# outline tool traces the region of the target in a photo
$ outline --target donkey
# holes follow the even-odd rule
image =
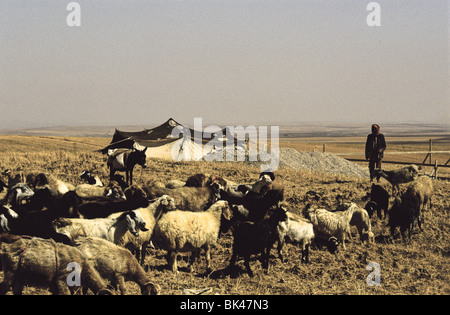
[[[121,150],[113,152],[108,158],[107,165],[110,170],[110,180],[112,180],[116,171],[126,171],[126,182],[130,187],[133,183],[133,170],[135,165],[138,164],[145,168],[147,167],[146,160],[146,153],[147,147],[143,150],[129,150],[123,151]]]

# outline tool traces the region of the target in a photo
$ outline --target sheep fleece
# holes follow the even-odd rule
[[[199,212],[173,211],[164,215],[155,227],[154,232],[154,238],[156,243],[160,246],[166,249],[175,250],[182,252],[190,251],[201,247],[206,244],[215,244],[217,241],[220,224],[220,220],[217,220],[213,214],[209,212]]]

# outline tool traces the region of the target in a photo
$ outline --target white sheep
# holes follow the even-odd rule
[[[350,226],[354,226],[357,228],[360,239],[363,243],[364,241],[373,242],[374,240],[374,235],[371,228],[370,216],[366,210],[358,206],[354,203],[343,203],[342,205],[347,213],[347,218],[351,213],[351,217],[349,222]]]
[[[167,195],[163,195],[154,201],[147,207],[134,210],[144,220],[147,231],[142,232],[137,236],[136,236],[129,232],[125,233],[118,244],[125,247],[136,254],[136,257],[142,266],[144,263],[147,247],[151,242],[151,238],[155,225],[164,213],[175,210],[175,203],[173,198]],[[115,213],[112,217],[120,215]]]
[[[311,222],[305,219],[295,215],[287,211],[287,219],[279,223],[277,227],[278,238],[278,244],[277,248],[281,261],[283,261],[282,250],[285,242],[301,245],[302,251],[301,263],[309,263],[309,251],[311,243],[315,236],[313,226]]]
[[[185,186],[186,182],[185,182],[181,180],[174,179],[169,181],[168,181],[165,186],[167,188],[173,189]]]
[[[119,184],[115,181],[111,181],[107,186],[102,187],[89,184],[81,184],[75,187],[75,191],[78,196],[82,198],[97,197],[105,196],[117,199],[126,199],[123,191]]]
[[[142,295],[156,295],[160,289],[158,285],[153,284],[150,278],[145,272],[133,255],[126,249],[103,239],[92,237],[84,237],[79,239],[75,242],[75,246],[85,255],[88,260],[105,280],[109,280],[124,296],[126,293],[125,281],[132,281],[136,283],[140,286]]]
[[[353,213],[353,208],[348,211],[343,211],[331,212],[325,209],[317,209],[313,208],[308,204],[303,211],[304,216],[309,219],[313,225],[316,232],[316,234],[323,234],[329,237],[334,236],[343,244],[343,248],[346,249],[345,242],[346,234],[350,234],[350,224],[351,216]]]
[[[206,257],[207,269],[210,270],[210,255],[211,247],[216,244],[219,236],[222,216],[226,220],[230,220],[232,215],[231,209],[226,201],[218,201],[204,212],[180,211],[180,210],[168,212],[159,220],[154,229],[153,238],[154,243],[161,248],[168,251],[167,257],[169,265],[173,272],[178,272],[177,263],[177,252],[192,252],[190,269],[191,268],[195,257],[194,253],[198,252],[202,247],[206,252]]]
[[[74,240],[80,237],[96,237],[105,239],[116,244],[122,242],[122,238],[128,230],[134,235],[139,235],[139,230],[146,231],[145,222],[140,215],[133,211],[122,212],[119,216],[115,215],[112,215],[106,218],[92,219],[63,218],[56,219],[53,223],[56,232],[63,234]]]

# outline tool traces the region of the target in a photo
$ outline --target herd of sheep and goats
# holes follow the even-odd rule
[[[138,185],[124,181],[123,176],[111,174],[110,183],[104,186],[93,172],[84,171],[80,176],[82,183],[76,186],[63,181],[48,173],[14,174],[7,170],[2,173],[3,179],[0,183],[0,264],[4,276],[0,286],[0,295],[12,290],[13,294],[21,294],[25,285],[48,288],[52,294],[74,294],[77,290],[84,293],[105,294],[126,293],[125,282],[132,281],[138,284],[143,295],[160,294],[161,289],[144,270],[144,261],[149,247],[167,251],[168,268],[177,273],[177,254],[184,252],[191,253],[189,263],[190,270],[204,249],[207,270],[211,271],[211,252],[222,233],[233,233],[232,252],[228,268],[232,271],[238,258],[243,258],[246,271],[251,278],[253,274],[250,264],[250,256],[260,254],[261,266],[268,270],[270,251],[277,242],[278,257],[283,261],[283,247],[286,242],[301,246],[300,263],[309,263],[309,251],[311,244],[314,248],[328,250],[333,254],[341,245],[344,251],[352,226],[356,227],[361,242],[374,242],[374,235],[371,228],[371,219],[376,216],[388,222],[392,241],[398,226],[404,242],[408,242],[416,225],[421,229],[421,212],[430,200],[433,193],[433,185],[429,176],[419,176],[419,169],[415,164],[392,171],[376,170],[378,179],[383,176],[392,185],[393,204],[388,212],[390,194],[380,185],[372,184],[369,200],[363,208],[354,203],[340,199],[335,209],[329,210],[310,204],[305,206],[300,215],[286,211],[283,178],[272,172],[263,172],[249,184],[239,184],[214,175],[195,174],[185,181],[173,180],[166,183],[154,182]],[[402,193],[398,185],[403,183],[408,183]]]

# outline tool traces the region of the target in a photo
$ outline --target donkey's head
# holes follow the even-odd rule
[[[136,150],[131,153],[129,158],[131,158],[135,164],[138,164],[145,168],[147,167],[146,158],[146,152],[147,148],[143,149],[145,150]]]

